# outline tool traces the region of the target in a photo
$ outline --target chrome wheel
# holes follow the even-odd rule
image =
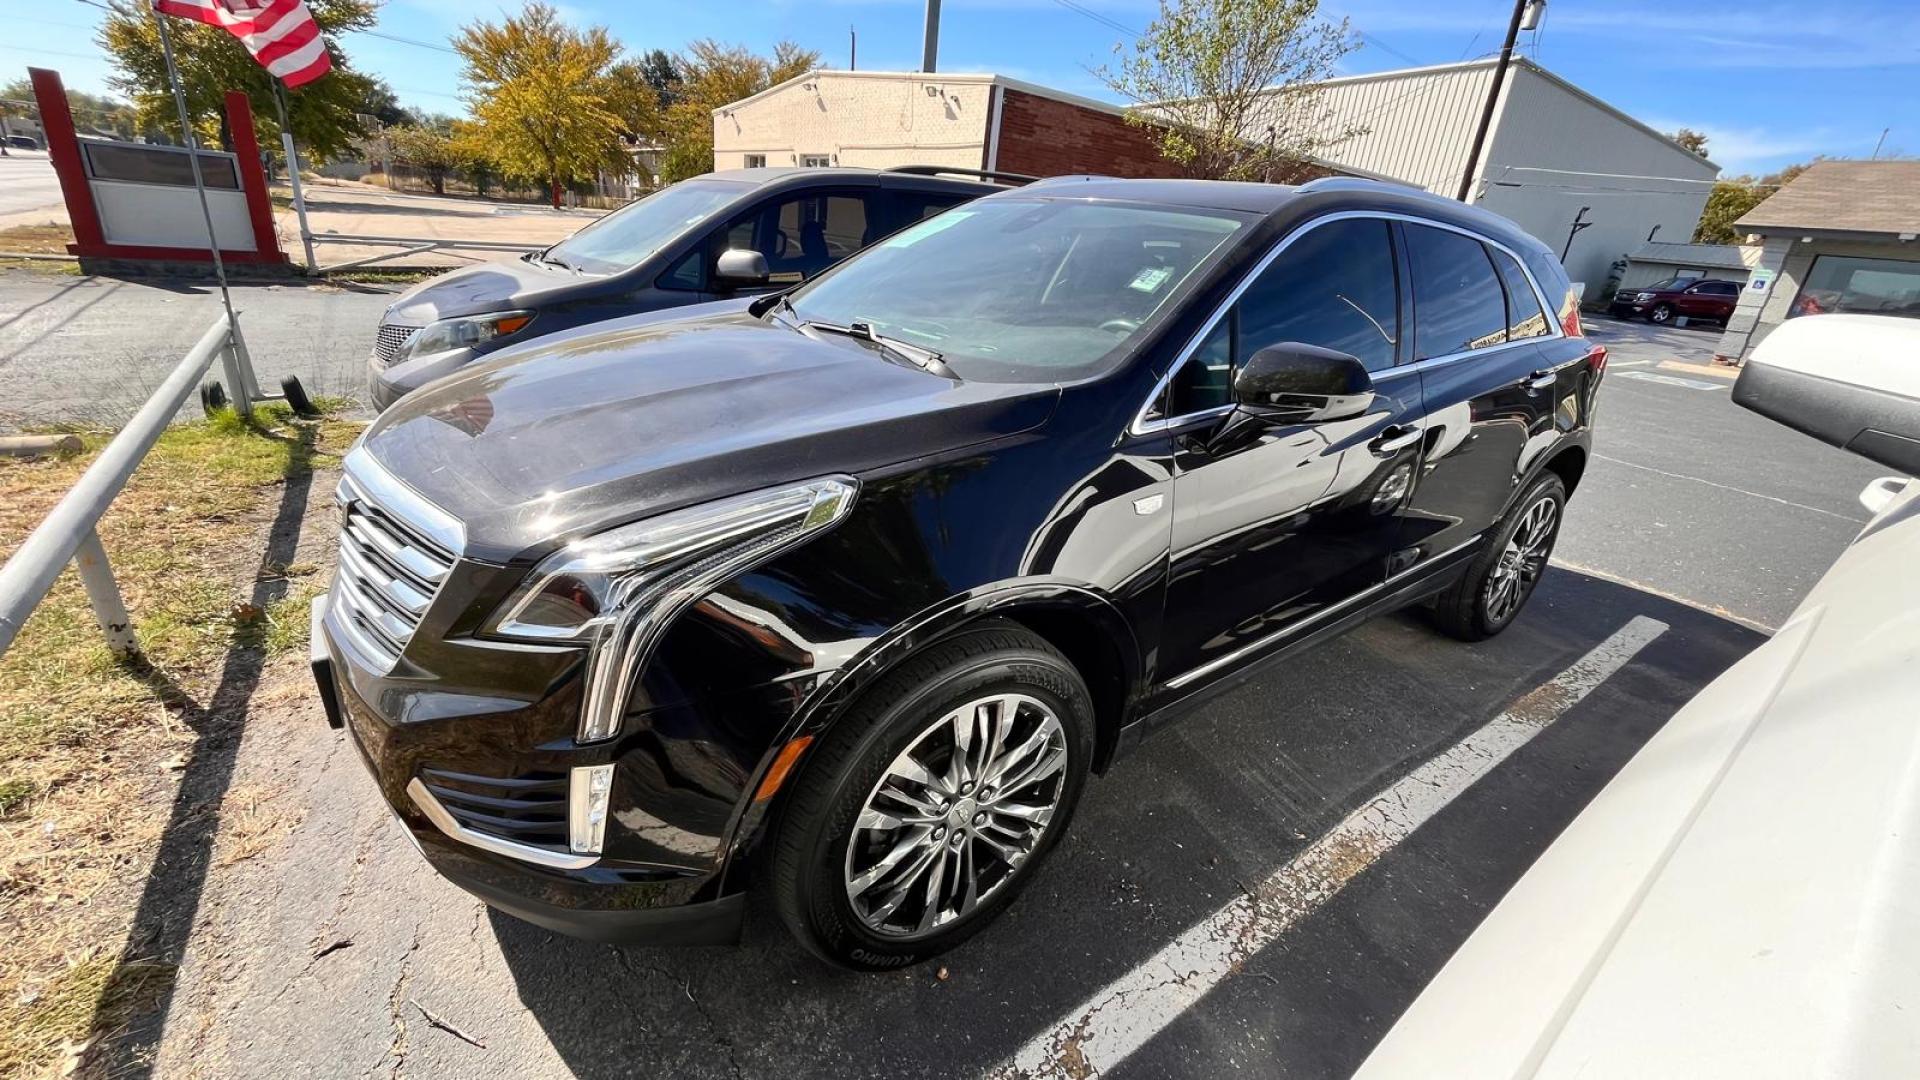
[[[845,853],[844,884],[853,911],[872,932],[890,936],[916,935],[959,920],[1007,884],[1044,835],[1063,795],[1068,751],[1065,730],[1050,707],[1027,695],[1003,694],[968,702],[929,725],[890,763],[861,806]]]
[[[1492,623],[1501,624],[1513,616],[1529,594],[1544,570],[1549,557],[1558,519],[1559,503],[1548,495],[1539,499],[1526,510],[1489,575],[1484,594],[1486,617]]]

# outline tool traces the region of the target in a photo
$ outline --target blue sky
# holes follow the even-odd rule
[[[1665,131],[1684,124],[1710,134],[1710,154],[1730,173],[1764,171],[1818,154],[1867,157],[1887,127],[1886,150],[1920,154],[1920,8],[1914,0],[1761,0],[1713,5],[1680,0],[1551,0],[1540,33],[1521,36],[1524,53],[1610,103]],[[632,50],[677,49],[694,38],[711,37],[763,49],[784,35],[821,51],[828,66],[846,66],[848,26],[859,30],[859,68],[909,70],[919,66],[922,0],[640,0],[568,0],[560,7],[568,19],[605,24]],[[992,71],[1095,97],[1111,97],[1087,69],[1108,59],[1115,43],[1152,21],[1156,0],[943,0],[940,66],[945,70]],[[1348,17],[1369,42],[1342,65],[1350,73],[1456,61],[1496,51],[1511,7],[1503,0],[1325,0],[1324,14]],[[104,91],[108,66],[91,40],[99,11],[82,0],[0,0],[0,80],[11,79],[30,64],[57,67],[77,90]],[[354,34],[346,41],[355,64],[388,80],[407,105],[443,112],[460,113],[458,59],[442,51]],[[452,0],[385,0],[380,32],[441,44],[463,22],[500,13],[503,5]]]

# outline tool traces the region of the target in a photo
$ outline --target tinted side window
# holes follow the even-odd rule
[[[708,263],[712,257],[709,244],[704,243],[676,261],[656,282],[657,286],[668,289],[696,291],[705,288]]]
[[[1515,340],[1549,335],[1549,321],[1540,304],[1539,299],[1518,262],[1503,251],[1488,248],[1507,293],[1508,319],[1507,333],[1510,339]]]
[[[1726,297],[1735,296],[1738,292],[1738,288],[1730,283],[1718,282],[1704,284],[1699,288],[1702,294]]]
[[[775,209],[771,234],[762,250],[768,257],[771,282],[778,283],[796,281],[813,275],[860,249],[867,238],[867,216],[865,199],[850,195],[810,195],[786,201]]]
[[[1169,384],[1167,403],[1161,415],[1178,417],[1230,404],[1229,390],[1233,361],[1232,334],[1234,319],[1231,312],[1219,321]]]
[[[1405,226],[1413,279],[1416,360],[1452,354],[1501,343],[1507,341],[1505,297],[1486,248],[1478,240],[1446,230],[1410,224]]]
[[[902,228],[934,216],[956,205],[970,200],[968,196],[951,193],[899,192],[893,196],[895,203],[895,228]]]
[[[1398,335],[1398,299],[1396,266],[1388,222],[1376,219],[1349,219],[1313,227],[1287,247],[1240,299],[1240,360],[1264,347],[1292,341],[1350,353],[1375,372],[1393,366]]]

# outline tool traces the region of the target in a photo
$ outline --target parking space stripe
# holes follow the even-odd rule
[[[1080,1078],[1098,1076],[1118,1065],[1259,952],[1324,903],[1473,784],[1558,719],[1669,628],[1665,622],[1638,615],[1560,674],[1522,697],[1494,719],[1374,796],[1278,871],[1094,995],[991,1072],[994,1078]]]

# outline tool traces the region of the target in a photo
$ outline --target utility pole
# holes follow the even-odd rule
[[[850,25],[849,30],[849,71],[857,70],[857,36],[855,28]]]
[[[927,0],[924,32],[922,72],[931,73],[936,71],[939,26],[940,0]]]
[[[1879,154],[1884,144],[1886,137],[1890,131],[1890,127],[1883,129],[1881,135],[1877,141],[1875,149],[1872,156],[1872,160],[1877,160]]]
[[[1467,202],[1472,183],[1499,98],[1506,79],[1518,32],[1537,28],[1547,0],[1514,0],[1513,12],[1486,101],[1476,131],[1456,197],[1458,201]]]

